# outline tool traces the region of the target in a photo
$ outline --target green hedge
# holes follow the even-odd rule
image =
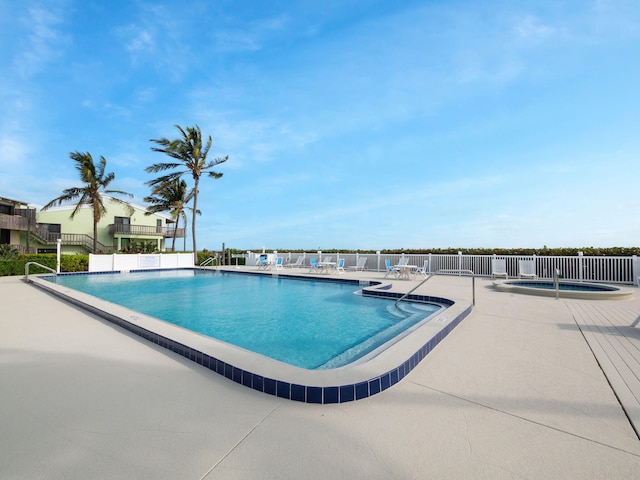
[[[9,260],[0,260],[0,276],[20,275],[24,275],[26,262],[35,262],[56,270],[57,262],[57,258],[56,254],[32,254],[30,255],[20,255],[17,259]],[[71,255],[62,254],[61,257],[61,272],[80,272],[88,270],[88,255],[77,254]],[[41,268],[36,265],[29,266],[29,274],[49,273],[49,271]]]

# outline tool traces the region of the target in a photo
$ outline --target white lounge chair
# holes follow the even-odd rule
[[[342,257],[334,267],[337,271],[340,275],[341,274],[345,273],[344,266],[345,261]]]
[[[364,269],[367,259],[367,257],[359,257],[356,265],[355,266],[347,267],[348,270],[360,271],[364,271]]]
[[[419,274],[426,278],[429,276],[429,261],[425,260],[422,267],[417,267],[415,271],[413,272],[415,276],[416,275]]]
[[[508,275],[506,267],[506,259],[502,258],[492,258],[492,268],[491,277],[493,278],[501,276],[508,278]]]
[[[535,265],[535,260],[519,260],[519,278],[533,278],[533,279],[537,278],[536,270]]]
[[[304,265],[304,256],[300,255],[297,259],[295,263],[291,263],[284,266],[286,266],[289,268],[296,268],[303,267]]]

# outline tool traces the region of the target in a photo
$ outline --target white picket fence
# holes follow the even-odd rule
[[[492,275],[492,259],[496,258],[505,259],[508,276],[518,278],[518,260],[533,260],[538,278],[549,279],[554,277],[555,270],[558,269],[562,278],[571,280],[626,284],[635,284],[640,281],[640,257],[586,256],[582,255],[572,256],[508,256],[452,254],[391,254],[377,253],[369,254],[347,253],[326,253],[319,251],[308,253],[268,252],[273,256],[282,256],[286,265],[295,263],[298,257],[302,255],[304,259],[304,265],[308,268],[310,258],[323,259],[328,256],[332,257],[331,261],[337,261],[341,258],[345,258],[345,268],[349,269],[355,266],[361,257],[366,257],[365,270],[381,272],[385,270],[385,260],[389,259],[392,265],[399,264],[402,257],[409,257],[408,263],[421,267],[427,260],[430,273],[435,273],[447,270],[446,274],[459,275],[469,275],[463,270],[472,270],[475,276],[488,277]],[[254,265],[259,253],[248,252],[245,256],[246,265]]]

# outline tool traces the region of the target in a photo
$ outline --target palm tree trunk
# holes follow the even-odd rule
[[[98,222],[96,206],[94,204],[93,227],[93,253],[97,255],[97,240]]]
[[[198,265],[198,259],[196,241],[196,226],[197,206],[198,186],[199,182],[199,178],[194,178],[194,188],[193,205],[192,228],[192,236],[194,261],[194,265]]]
[[[172,250],[175,254],[175,244],[177,236],[177,232],[179,225],[179,219],[180,219],[179,215],[177,215],[175,220],[176,220],[172,242]]]

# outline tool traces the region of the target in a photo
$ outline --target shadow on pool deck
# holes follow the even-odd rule
[[[593,342],[630,339],[627,335],[609,333],[621,316],[632,323],[640,312],[638,293],[631,300],[615,302],[564,300],[496,292],[479,278],[476,309],[398,385],[367,400],[334,406],[308,405],[259,394],[129,334],[13,278],[0,278],[2,313],[0,317],[0,461],[4,478],[191,478],[196,479],[335,478],[633,478],[640,469],[640,443],[594,356]],[[469,278],[437,277],[423,286],[431,295],[471,297]],[[592,315],[600,316],[616,322],[599,331]],[[418,282],[393,281],[393,288],[406,290]],[[364,273],[351,278],[382,278],[382,274]],[[583,330],[568,327],[577,321]]]

